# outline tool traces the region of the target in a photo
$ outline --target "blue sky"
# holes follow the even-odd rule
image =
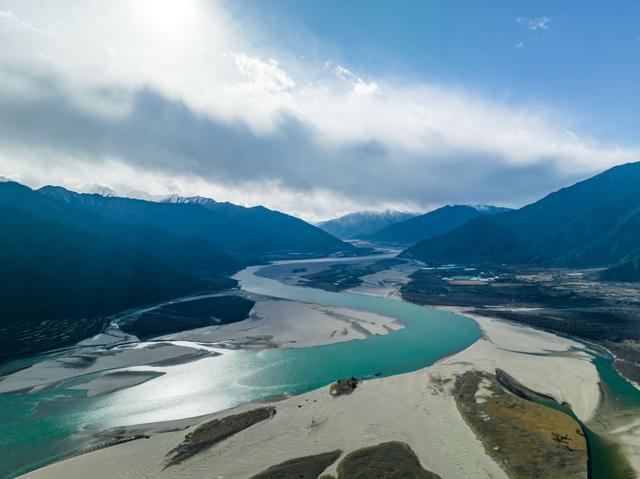
[[[533,1],[405,0],[401,1],[275,0],[267,2],[256,0],[235,0],[228,5],[240,15],[245,15],[266,31],[269,39],[299,55],[332,58],[353,68],[377,76],[411,77],[439,83],[458,84],[485,94],[519,103],[526,102],[549,103],[579,117],[584,127],[595,134],[623,141],[637,140],[638,124],[637,113],[640,107],[640,2],[632,0],[602,1]],[[548,18],[545,27],[529,25],[529,21]]]
[[[52,183],[87,192],[104,186],[126,196],[200,195],[247,205],[260,204],[314,220],[365,209],[427,210],[449,203],[493,204],[516,207],[617,164],[640,160],[637,113],[639,109],[640,1],[520,1],[194,0],[70,0],[64,3],[33,0],[0,0],[0,175],[34,186]]]

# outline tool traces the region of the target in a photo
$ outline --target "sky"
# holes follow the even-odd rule
[[[601,1],[419,1],[269,0],[70,0],[64,1],[0,0],[0,175],[37,187],[53,183],[86,192],[104,186],[127,196],[198,195],[245,205],[261,204],[315,221],[363,209],[425,210],[452,203],[493,204],[516,207],[617,164],[640,160],[637,113],[640,108],[640,4],[637,0]]]

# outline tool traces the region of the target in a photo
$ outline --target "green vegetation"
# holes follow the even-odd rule
[[[207,326],[232,323],[246,319],[255,302],[239,296],[225,295],[168,304],[127,318],[121,322],[120,327],[123,331],[143,339]]]

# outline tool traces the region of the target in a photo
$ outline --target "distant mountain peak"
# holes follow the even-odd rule
[[[416,243],[424,239],[444,234],[478,216],[490,215],[506,211],[509,209],[488,205],[467,205],[449,204],[423,214],[414,216],[381,229],[367,235],[361,236],[361,239],[385,244],[402,245],[408,245]]]
[[[161,202],[179,204],[183,203],[192,204],[208,205],[219,204],[218,202],[212,199],[207,197],[197,196],[182,196],[175,194],[173,194],[160,199]]]
[[[91,184],[79,189],[84,193],[95,194],[106,197],[116,197],[120,196],[115,190],[108,186],[99,184]]]
[[[336,218],[318,223],[318,227],[333,235],[343,239],[348,239],[373,232],[395,223],[408,219],[416,215],[417,213],[386,209],[382,211],[368,210],[352,213]]]

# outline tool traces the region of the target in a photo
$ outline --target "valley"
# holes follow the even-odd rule
[[[599,424],[601,433],[605,433],[619,423],[620,410],[614,415],[597,412],[611,402],[611,397],[605,402],[599,391],[598,374],[592,364],[589,349],[577,342],[476,314],[474,309],[455,309],[455,311],[472,317],[482,327],[483,335],[480,339],[474,334],[466,341],[472,346],[465,349],[461,343],[455,348],[463,351],[457,354],[452,349],[449,356],[424,369],[432,361],[424,357],[425,352],[439,354],[435,343],[428,343],[430,337],[449,350],[442,342],[445,337],[442,327],[453,320],[455,316],[443,316],[435,323],[418,323],[413,317],[418,311],[411,308],[412,313],[404,315],[398,307],[410,304],[394,299],[383,299],[391,303],[382,303],[383,298],[377,295],[388,296],[388,288],[392,286],[397,292],[406,287],[410,269],[419,271],[417,263],[407,267],[406,261],[389,263],[383,259],[387,273],[395,270],[396,276],[407,278],[399,281],[382,281],[378,283],[378,291],[372,291],[373,278],[378,278],[381,272],[376,270],[360,277],[362,283],[347,293],[324,292],[309,286],[292,286],[308,281],[303,277],[311,272],[335,271],[337,265],[351,264],[357,272],[381,261],[378,257],[371,257],[360,264],[355,260],[347,258],[340,260],[333,259],[284,262],[274,266],[249,268],[235,277],[240,281],[242,295],[250,294],[259,305],[266,300],[265,307],[276,297],[280,298],[279,309],[270,313],[271,320],[267,319],[267,309],[260,313],[261,318],[249,319],[224,326],[211,326],[161,337],[131,349],[127,345],[128,339],[115,340],[104,352],[111,351],[103,360],[97,355],[97,361],[66,370],[72,375],[65,380],[56,379],[49,392],[76,395],[72,391],[79,387],[87,391],[93,391],[87,400],[77,400],[66,404],[47,398],[47,388],[43,389],[34,399],[40,396],[39,415],[64,414],[68,417],[76,417],[79,422],[96,424],[75,439],[83,438],[73,448],[90,448],[95,451],[54,465],[35,472],[27,477],[53,477],[62,473],[66,477],[80,477],[93,462],[112,461],[115,457],[123,473],[149,474],[152,470],[154,475],[172,477],[173,471],[197,475],[201,467],[212,467],[213,463],[218,470],[225,463],[231,476],[255,474],[288,458],[281,455],[282,451],[295,450],[294,457],[327,452],[326,443],[345,451],[351,451],[372,444],[374,433],[377,444],[385,440],[395,440],[421,430],[425,432],[408,440],[408,444],[416,454],[423,467],[443,477],[457,477],[457,473],[469,477],[486,477],[482,471],[493,470],[494,477],[506,477],[499,467],[483,452],[482,445],[465,432],[464,425],[456,411],[455,393],[452,388],[456,378],[465,371],[481,370],[493,375],[497,368],[506,368],[509,374],[533,390],[545,393],[560,403],[569,404],[577,416],[590,424]],[[283,365],[289,364],[287,360],[296,349],[290,349],[291,345],[284,342],[279,345],[266,343],[257,336],[278,338],[277,326],[289,316],[286,302],[294,300],[304,303],[329,304],[372,311],[392,316],[404,324],[404,328],[386,333],[383,327],[373,335],[362,335],[360,340],[335,343],[328,328],[324,334],[319,330],[312,334],[318,337],[326,334],[325,344],[332,343],[330,349],[308,347],[309,343],[296,350],[301,352],[296,357],[296,367],[289,366],[279,371],[267,366],[271,361],[265,357],[252,366],[257,357],[248,356],[243,351],[261,351],[260,356],[271,350],[275,353],[273,360]],[[223,417],[229,414],[226,410],[235,404],[256,401],[231,411],[246,411],[272,396],[276,396],[276,402],[264,401],[265,406],[275,407],[277,413],[273,418],[251,427],[251,437],[267,437],[272,446],[261,453],[252,453],[251,446],[241,445],[232,439],[224,453],[216,446],[208,447],[184,465],[162,470],[156,468],[165,462],[158,456],[168,451],[172,442],[175,446],[184,432],[171,432],[177,423],[165,422],[180,420],[183,425],[200,424],[208,418]],[[0,383],[3,388],[11,387],[30,388],[42,383],[38,378],[51,373],[37,373],[38,369],[45,366],[46,362],[6,376]],[[366,379],[347,399],[330,397],[325,386],[333,380],[351,375]],[[71,362],[73,358],[92,357],[109,343],[97,340],[87,344],[90,348],[64,354],[55,361]],[[361,416],[366,410],[379,419],[377,424],[368,434],[359,422],[343,422],[344,414],[353,414],[357,410]],[[475,451],[469,458],[469,462],[457,463],[457,472],[450,468],[455,465],[445,458],[450,454],[455,454],[456,447],[465,447],[469,451]],[[272,321],[272,327],[262,330],[262,334],[255,335],[252,328],[232,329],[236,326],[257,322]],[[120,349],[131,352],[118,363],[113,363],[105,369],[100,363]],[[121,373],[121,377],[113,376],[116,371],[129,371],[136,362],[130,354],[138,354],[138,364],[147,366],[134,368],[139,376],[145,370],[147,375],[136,377]],[[404,414],[413,426],[401,422],[387,434],[382,433],[389,421]],[[236,371],[241,375],[243,386],[234,383],[230,376],[226,379],[218,375],[228,367],[229,375]],[[305,435],[310,426],[317,438],[313,443],[299,440],[293,430]],[[440,429],[431,421],[445,421],[448,425],[449,436],[443,437]],[[420,416],[415,408],[437,409],[436,416]],[[622,444],[634,445],[634,435],[628,436],[614,436]],[[434,336],[426,332],[417,332],[428,324],[437,328],[438,334]],[[460,323],[455,327],[456,342],[461,340],[462,327],[467,328],[467,323]],[[204,377],[209,377],[210,385],[191,383],[189,378],[199,378],[200,383]],[[423,347],[411,350],[411,337],[418,338]],[[473,457],[485,464],[481,470],[471,467]],[[276,280],[265,278],[274,274],[286,279],[290,286]],[[292,332],[293,322],[283,328],[291,335],[302,334],[306,326],[298,333]],[[341,353],[337,348],[340,344],[351,359],[345,362]],[[263,371],[260,379],[250,373],[256,367]],[[411,412],[402,413],[399,401],[406,403]],[[369,296],[357,294],[358,287],[367,288]],[[306,368],[304,364],[325,364],[322,368]],[[407,362],[411,354],[419,354],[420,360]],[[314,319],[331,328],[331,323],[319,317]],[[203,376],[204,368],[212,369],[217,372]],[[62,442],[59,454],[66,455],[62,451],[70,446]],[[297,303],[291,302],[291,313],[296,314]],[[624,455],[635,461],[631,448]],[[168,385],[175,382],[181,385],[179,391]],[[352,316],[357,313],[344,310],[339,314]],[[537,467],[535,458],[524,459],[530,461],[531,467]],[[143,463],[136,460],[141,454],[148,458]],[[286,425],[293,420],[297,426],[292,430]],[[99,449],[106,444],[120,444],[104,449]],[[434,315],[436,310],[425,310],[425,314]],[[285,394],[285,400],[277,399],[278,394]],[[155,398],[150,404],[147,399],[141,402],[141,398]],[[138,437],[152,437],[145,440],[132,440]],[[262,441],[258,440],[253,447],[261,447]],[[286,427],[289,433],[282,435],[282,427]],[[372,348],[368,344],[374,341],[379,344]],[[394,358],[395,367],[389,363],[389,358]],[[392,348],[392,344],[402,348],[396,351]],[[430,345],[428,350],[424,350],[425,341]],[[195,356],[187,352],[194,347]],[[126,426],[128,432],[121,430],[119,426]],[[210,402],[216,397],[217,407]],[[303,313],[313,322],[313,316]],[[397,374],[407,371],[416,370],[407,374]],[[381,356],[376,353],[383,350],[385,354]],[[313,392],[304,392],[310,386]],[[216,409],[222,412],[210,415]],[[599,454],[608,454],[604,448]],[[211,456],[209,450],[218,452]],[[398,370],[396,364],[404,364]],[[98,347],[92,354],[90,349]],[[456,428],[451,429],[452,424],[457,424]],[[339,414],[343,407],[348,408]],[[112,431],[105,435],[104,430]],[[252,388],[245,389],[250,383]],[[440,326],[435,325],[444,320]],[[352,361],[357,357],[359,362]],[[258,270],[262,276],[256,275]],[[317,429],[313,424],[318,423]]]
[[[3,184],[5,216],[27,231],[44,223],[51,236],[20,243],[4,231],[6,246],[49,267],[48,272],[64,276],[69,290],[38,305],[60,315],[39,323],[40,311],[3,293],[19,322],[0,322],[19,355],[7,355],[0,371],[0,419],[9,432],[0,446],[13,452],[1,473],[8,477],[82,477],[95,461],[118,461],[118,474],[197,477],[202,467],[216,467],[226,477],[268,477],[281,471],[321,471],[338,478],[386,448],[415,465],[417,473],[446,478],[528,477],[534,475],[622,479],[640,470],[640,441],[636,425],[640,404],[638,381],[640,290],[627,280],[635,265],[633,258],[617,267],[596,264],[574,251],[582,233],[574,224],[561,246],[548,251],[546,239],[513,248],[506,261],[465,251],[467,262],[445,263],[471,227],[486,236],[482,252],[522,228],[521,214],[541,215],[550,199],[516,211],[448,207],[397,222],[447,229],[401,252],[393,241],[383,245],[343,242],[300,220],[264,209],[252,210],[203,198],[172,198],[162,203],[79,194],[53,187],[35,191],[11,182]],[[281,247],[253,246],[232,235],[254,235],[265,224],[287,238]],[[18,298],[34,294],[43,268],[17,269],[14,275],[23,277]],[[634,252],[626,230],[630,215],[625,215],[616,255]],[[584,200],[584,183],[558,192]],[[99,284],[109,278],[126,278],[127,283],[108,283],[113,290],[98,292]],[[587,216],[600,208],[596,194],[590,194]],[[85,269],[68,269],[74,257],[82,258]],[[467,460],[449,460],[463,450],[473,451]],[[474,217],[458,227],[459,211]],[[227,240],[212,233],[222,227]],[[43,421],[48,429],[33,435]],[[425,244],[437,246],[425,256]],[[627,209],[628,194],[618,203]],[[305,443],[300,434],[316,437]]]
[[[0,479],[640,479],[640,138],[638,134],[640,1],[604,2],[577,0],[534,2],[303,0],[111,0],[56,2],[0,0]]]

